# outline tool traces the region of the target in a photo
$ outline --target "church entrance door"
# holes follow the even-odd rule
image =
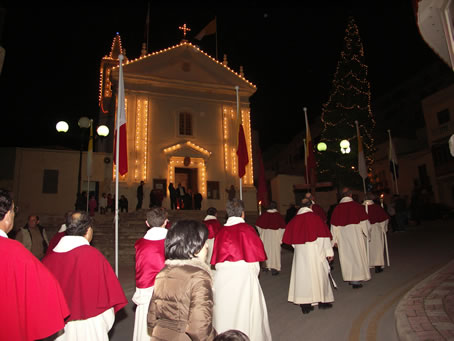
[[[186,193],[190,194],[191,198],[189,201],[183,202],[184,207],[180,207],[186,209],[193,209],[193,195],[198,192],[198,168],[175,168],[175,183],[174,185],[176,189],[179,184],[186,189]]]

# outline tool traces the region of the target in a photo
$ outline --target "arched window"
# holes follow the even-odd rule
[[[190,113],[186,112],[180,112],[179,117],[179,135],[193,135],[192,115]]]

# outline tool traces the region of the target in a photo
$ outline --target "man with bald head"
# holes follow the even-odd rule
[[[9,239],[7,235],[13,228],[16,211],[15,205],[9,192],[0,188],[0,317],[1,324],[0,333],[0,340],[32,340],[43,339],[56,333],[64,327],[64,320],[70,313],[63,293],[57,281],[41,262],[19,242]]]
[[[351,286],[355,289],[362,287],[362,282],[370,279],[369,261],[367,251],[370,229],[367,213],[364,206],[356,202],[352,198],[352,191],[348,188],[344,188],[342,192],[340,203],[334,209],[330,220],[333,239],[333,245],[337,245],[339,253],[339,258],[344,281],[348,281]]]

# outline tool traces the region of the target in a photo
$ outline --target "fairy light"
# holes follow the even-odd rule
[[[228,143],[227,145],[228,139],[228,119],[227,114],[228,116],[227,108],[224,107],[223,112],[223,129],[224,149],[224,166],[226,171],[228,171],[228,167],[229,163],[228,158],[229,160],[228,149]]]
[[[147,163],[148,147],[148,100],[146,99],[145,98],[143,107],[144,111],[144,117],[143,115],[144,120],[143,129],[143,138],[142,136],[143,144],[143,172],[142,177],[143,181],[147,181],[147,169],[148,161]]]

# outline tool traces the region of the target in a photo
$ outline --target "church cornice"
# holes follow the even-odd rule
[[[163,150],[164,154],[170,156],[186,156],[185,152],[184,151],[189,149],[195,151],[196,151],[202,155],[202,157],[206,159],[210,157],[212,153],[206,149],[196,144],[191,141],[187,140],[173,145],[165,148]],[[180,153],[183,152],[183,154]]]

